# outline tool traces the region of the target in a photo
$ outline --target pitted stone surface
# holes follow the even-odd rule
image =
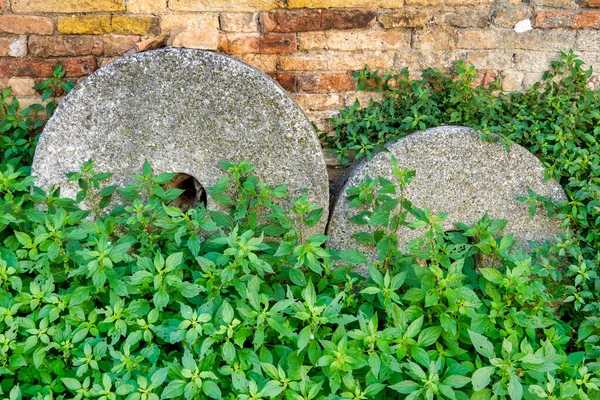
[[[96,171],[114,173],[111,184],[125,185],[140,171],[145,159],[150,161],[156,173],[168,172],[183,173],[193,176],[205,187],[213,185],[225,175],[218,161],[239,162],[246,159],[257,166],[254,173],[271,185],[289,185],[289,192],[298,197],[304,188],[308,189],[309,200],[324,209],[324,215],[328,215],[328,177],[320,145],[312,127],[300,108],[280,86],[261,72],[231,57],[210,52],[186,49],[162,49],[137,54],[114,62],[96,72],[76,88],[63,100],[45,128],[36,151],[32,172],[38,186],[44,189],[60,184],[62,196],[74,197],[79,188],[64,177],[67,172],[78,171],[81,165],[92,157]],[[207,206],[214,209],[219,207],[209,196]],[[324,220],[315,230],[324,232]]]
[[[417,171],[416,175],[406,189],[406,197],[418,208],[428,207],[433,213],[449,212],[448,217],[443,225],[445,230],[453,230],[455,221],[472,225],[487,212],[491,219],[503,219],[508,221],[503,234],[513,233],[516,239],[523,244],[533,240],[538,242],[556,237],[560,229],[558,221],[547,217],[545,211],[540,211],[531,219],[528,215],[528,205],[515,199],[521,195],[526,195],[528,188],[540,195],[550,197],[556,201],[566,198],[562,188],[556,181],[543,179],[543,166],[535,156],[521,146],[513,145],[508,153],[502,145],[482,141],[479,132],[463,127],[444,126],[414,133],[387,146],[388,152],[379,153],[370,160],[358,165],[345,184],[332,212],[327,233],[330,237],[330,245],[336,249],[358,248],[373,260],[377,250],[360,245],[351,235],[366,230],[366,226],[352,223],[348,220],[362,209],[351,209],[346,198],[346,190],[357,186],[367,175],[373,178],[381,176],[394,182],[390,164],[391,155],[395,156],[400,167]],[[402,250],[412,239],[423,236],[424,231],[401,228],[398,234],[399,245]]]

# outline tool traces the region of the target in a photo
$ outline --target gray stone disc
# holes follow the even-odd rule
[[[503,219],[508,221],[503,234],[513,233],[516,240],[526,244],[529,240],[538,242],[556,237],[560,230],[558,220],[548,218],[544,210],[540,210],[531,220],[528,215],[528,205],[517,200],[518,196],[527,194],[528,188],[540,195],[550,197],[556,201],[566,198],[560,184],[553,180],[543,181],[543,165],[534,155],[521,146],[513,145],[508,153],[502,145],[482,141],[479,132],[463,127],[444,126],[414,133],[387,145],[388,152],[381,152],[368,161],[359,164],[349,177],[333,209],[328,227],[329,243],[335,249],[360,248],[371,260],[376,257],[376,250],[359,244],[351,235],[366,230],[366,226],[353,224],[348,220],[362,209],[350,209],[345,190],[357,186],[367,175],[373,178],[381,176],[394,182],[390,164],[391,155],[395,156],[400,167],[417,171],[416,175],[406,189],[406,197],[418,208],[428,207],[433,214],[448,212],[448,217],[443,225],[445,230],[453,230],[455,222],[473,224],[487,213],[493,219]],[[423,236],[424,231],[401,228],[398,234],[399,245],[402,250],[412,239]]]
[[[32,174],[37,177],[36,184],[45,190],[60,184],[62,196],[74,197],[79,188],[64,177],[67,172],[77,171],[88,159],[93,158],[96,172],[114,172],[111,184],[125,185],[140,171],[145,160],[149,160],[156,173],[173,172],[192,176],[204,187],[212,186],[225,175],[219,164],[220,160],[236,163],[246,159],[256,165],[255,174],[271,185],[289,185],[289,192],[298,197],[304,188],[308,190],[309,200],[324,209],[324,216],[328,215],[328,177],[320,144],[310,123],[300,108],[280,86],[262,72],[226,55],[190,49],[163,49],[141,53],[120,59],[97,71],[74,89],[61,103],[43,131],[35,155]],[[207,204],[209,209],[220,208],[208,195]],[[324,232],[325,220],[314,230]]]

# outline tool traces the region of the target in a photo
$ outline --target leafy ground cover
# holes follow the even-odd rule
[[[471,89],[472,69],[459,65],[456,77],[429,71],[421,82],[363,72],[359,77],[363,88],[384,90],[384,102],[343,111],[337,125],[336,149],[353,151],[350,136],[358,132],[374,146],[422,126],[419,122],[409,128],[406,113],[412,108],[441,122],[446,115],[457,117],[452,122],[465,123],[494,109],[493,122],[481,127],[488,133],[505,133],[504,140],[531,141],[531,148],[547,165],[550,175],[560,179],[569,194],[568,204],[551,205],[533,194],[525,200],[535,207],[543,205],[565,221],[569,233],[557,243],[544,245],[532,253],[512,251],[513,238],[501,234],[504,223],[484,218],[472,227],[460,225],[456,232],[444,232],[439,225],[445,216],[414,208],[402,195],[413,174],[393,164],[396,181],[373,178],[349,194],[359,213],[371,213],[375,234],[358,234],[356,239],[376,246],[381,259],[371,266],[369,280],[352,273],[352,265],[366,262],[365,257],[353,249],[337,252],[326,248],[326,235],[303,235],[304,230],[318,221],[322,213],[300,196],[289,210],[278,205],[287,188],[270,188],[252,175],[253,165],[222,163],[229,176],[207,190],[215,200],[229,207],[229,212],[207,211],[203,206],[184,212],[168,204],[182,191],[162,188],[174,175],[154,174],[148,162],[130,186],[121,189],[106,184],[111,174],[95,171],[92,161],[70,176],[82,189],[76,200],[60,198],[59,192],[44,193],[33,186],[29,165],[41,125],[30,113],[45,110],[39,105],[21,111],[7,90],[2,94],[3,105],[0,180],[0,390],[6,398],[67,399],[222,399],[362,399],[383,398],[430,399],[598,399],[598,352],[597,203],[597,93],[584,87],[588,76],[573,56],[567,54],[541,83],[527,93],[495,97],[483,88]],[[410,254],[400,254],[395,243],[395,230],[428,227],[426,235],[410,245]],[[39,88],[48,99],[59,89],[64,75],[58,67],[55,78]],[[125,205],[107,208],[113,196],[120,196]],[[369,118],[387,123],[371,130]],[[492,269],[480,260],[493,260],[501,266]],[[404,83],[415,90],[410,96],[400,89]],[[93,205],[89,211],[79,208],[83,200]],[[380,139],[370,134],[387,129]],[[443,90],[454,90],[452,99]]]

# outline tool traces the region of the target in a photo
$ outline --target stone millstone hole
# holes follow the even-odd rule
[[[183,190],[184,192],[177,198],[169,203],[169,205],[178,207],[182,209],[182,211],[187,211],[190,209],[198,207],[200,204],[207,205],[207,195],[205,190],[198,180],[192,176],[184,173],[177,173],[169,182],[162,186],[166,190],[174,188]]]

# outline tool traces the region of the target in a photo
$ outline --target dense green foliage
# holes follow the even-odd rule
[[[589,252],[578,235],[528,254],[512,251],[513,237],[500,235],[505,222],[484,218],[472,227],[460,225],[458,231],[445,233],[439,225],[445,216],[414,208],[402,194],[414,174],[393,164],[395,183],[376,177],[348,194],[359,216],[368,215],[375,232],[356,235],[359,241],[377,246],[381,259],[371,266],[369,280],[352,273],[353,264],[366,263],[366,258],[356,250],[335,251],[325,248],[327,236],[306,233],[323,215],[302,196],[283,209],[286,187],[270,188],[252,174],[252,165],[222,163],[229,176],[207,190],[224,212],[206,210],[204,206],[184,212],[168,204],[182,191],[162,188],[174,174],[154,174],[148,162],[130,186],[121,189],[107,184],[110,174],[95,171],[92,161],[68,176],[82,188],[75,201],[33,188],[28,165],[39,127],[12,101],[13,109],[2,118],[4,143],[24,139],[23,146],[4,145],[0,171],[0,391],[11,399],[142,399],[195,398],[256,399],[279,398],[291,400],[400,398],[413,399],[576,399],[599,398],[598,328],[594,316],[595,294],[580,299],[584,289],[591,292],[597,281]],[[397,229],[428,228],[424,238],[412,242],[410,254],[400,254],[395,245]],[[569,264],[575,247],[581,248],[582,264]],[[481,264],[481,258],[500,264],[497,269]],[[118,197],[124,205],[111,208],[110,199]],[[571,300],[564,291],[574,288]]]
[[[553,204],[547,199],[530,192],[526,198],[519,199],[530,204],[532,213],[545,208],[547,212],[563,220],[568,233],[559,243],[540,249],[534,257],[545,272],[541,272],[547,285],[554,288],[553,298],[558,304],[557,314],[570,321],[589,351],[598,352],[600,300],[600,281],[597,276],[600,265],[600,111],[600,90],[594,90],[587,86],[592,70],[582,68],[583,62],[571,53],[562,53],[540,80],[524,92],[496,95],[497,83],[486,87],[476,85],[478,75],[473,67],[459,62],[448,74],[438,70],[430,70],[423,73],[421,79],[410,79],[408,70],[404,69],[398,74],[390,73],[381,74],[368,68],[355,74],[359,89],[380,92],[382,99],[362,108],[358,103],[342,111],[339,117],[332,120],[335,130],[334,135],[322,135],[341,162],[346,163],[352,154],[356,158],[369,157],[373,151],[383,149],[386,142],[406,135],[416,130],[446,124],[462,125],[480,129],[489,140],[501,140],[506,146],[516,143],[527,148],[543,162],[548,177],[558,180],[565,190],[568,200]]]

